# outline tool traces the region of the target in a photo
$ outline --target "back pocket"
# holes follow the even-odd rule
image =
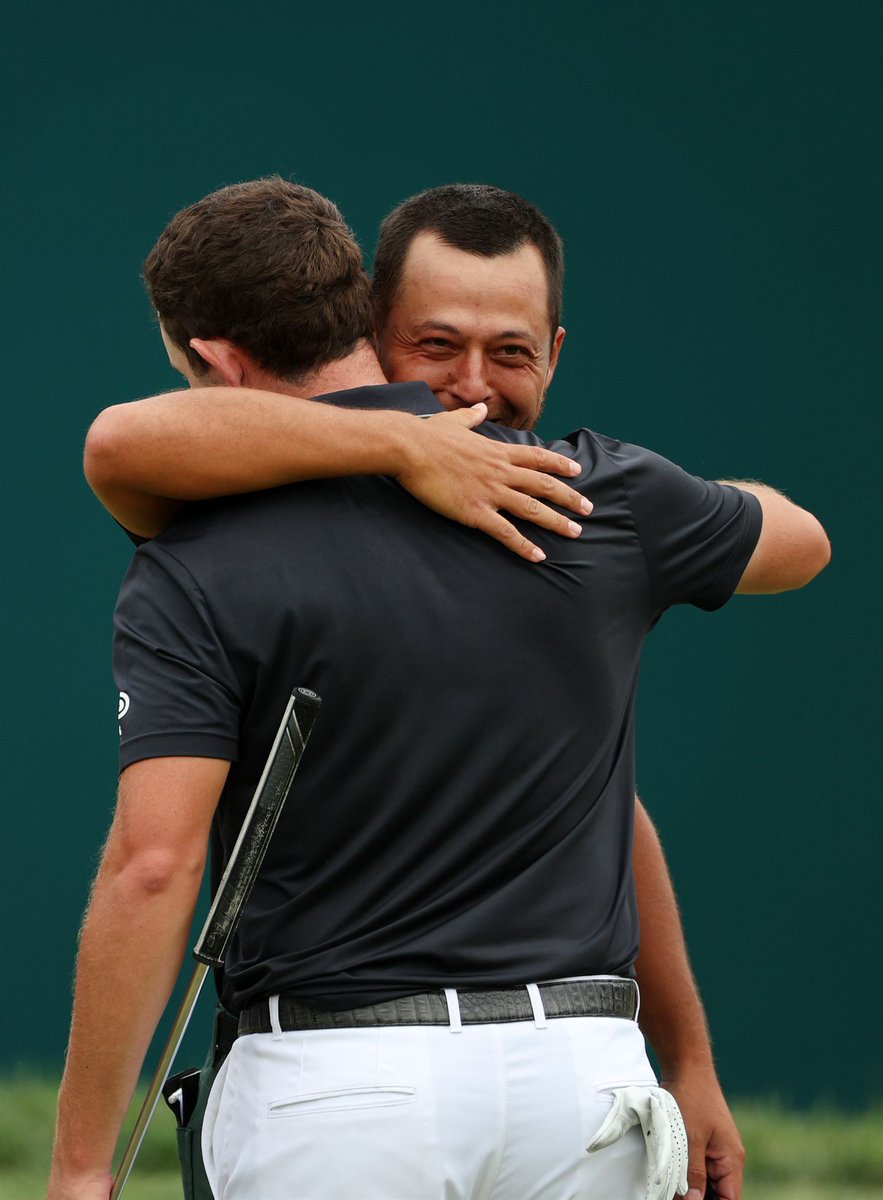
[[[340,1089],[315,1093],[305,1093],[272,1101],[268,1106],[268,1118],[279,1118],[316,1115],[329,1112],[366,1108],[388,1107],[414,1103],[416,1099],[416,1088],[402,1085],[376,1085]]]

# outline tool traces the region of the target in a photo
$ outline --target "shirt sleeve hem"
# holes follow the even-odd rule
[[[744,528],[738,542],[725,566],[719,573],[707,596],[697,605],[706,611],[714,611],[720,608],[733,596],[759,540],[762,529],[763,511],[759,500],[752,493],[743,492],[747,505],[747,517]]]
[[[134,737],[122,744],[120,748],[120,771],[138,761],[162,757],[200,757],[220,759],[232,762],[238,761],[238,746],[236,740],[227,736],[204,732],[191,732],[179,731],[159,734],[147,734]]]

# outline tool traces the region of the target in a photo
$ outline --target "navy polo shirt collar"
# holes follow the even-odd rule
[[[423,381],[411,382],[355,388],[313,397],[316,401],[357,410],[392,410],[410,413],[418,416],[439,413],[444,410],[429,387]]]

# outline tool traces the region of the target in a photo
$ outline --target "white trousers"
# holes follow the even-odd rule
[[[610,1148],[590,1154],[585,1149],[611,1108],[610,1087],[656,1083],[637,1023],[617,1018],[582,1017],[488,1025],[394,1027],[258,1034],[238,1038],[211,1091],[203,1128],[203,1155],[215,1200],[642,1200],[646,1185],[645,1145],[639,1129],[633,1129]]]

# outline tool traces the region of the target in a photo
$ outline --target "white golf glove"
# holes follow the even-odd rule
[[[645,1200],[671,1200],[676,1194],[683,1195],[687,1193],[688,1141],[681,1113],[673,1096],[662,1088],[651,1086],[634,1086],[610,1089],[614,1099],[613,1107],[596,1135],[587,1148],[588,1152],[595,1152],[611,1145],[620,1139],[627,1130],[639,1124],[645,1140],[647,1153],[647,1190]]]

